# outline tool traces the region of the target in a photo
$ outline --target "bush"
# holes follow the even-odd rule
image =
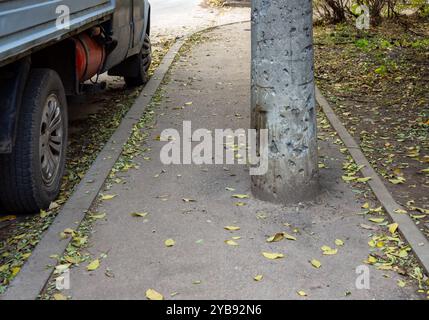
[[[428,17],[429,15],[429,2],[426,0],[411,0],[409,6],[417,10],[420,14],[420,15],[424,17]]]
[[[319,17],[329,22],[334,24],[346,22],[351,17],[355,16],[354,11],[357,5],[366,5],[369,9],[372,23],[376,25],[380,23],[383,16],[386,17],[390,17],[397,16],[403,9],[413,9],[413,11],[417,11],[421,16],[429,17],[429,2],[426,0],[314,0],[315,9]]]
[[[319,16],[324,19],[332,23],[341,23],[346,21],[348,16],[350,12],[349,8],[350,8],[351,0],[315,0],[315,7]]]
[[[383,8],[387,5],[388,0],[366,0],[362,3],[368,6],[370,13],[371,19],[374,24],[379,24],[381,20],[381,16]]]

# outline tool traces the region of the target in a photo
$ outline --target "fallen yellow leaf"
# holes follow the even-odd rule
[[[426,215],[409,215],[414,219],[422,219],[426,217]]]
[[[331,247],[327,246],[322,246],[321,248],[323,252],[323,255],[333,255],[337,254],[338,250],[336,249],[332,249]]]
[[[336,245],[339,246],[344,246],[344,242],[340,239],[336,239],[335,242]]]
[[[232,195],[233,198],[242,199],[248,199],[249,197],[249,195],[243,194],[236,194]]]
[[[388,180],[393,184],[398,185],[396,184],[401,184],[405,183],[406,179],[402,177],[396,177],[398,178],[390,179]]]
[[[289,240],[295,241],[297,240],[296,237],[295,237],[291,235],[288,235],[290,234],[284,232],[283,234],[286,239]]]
[[[384,222],[384,218],[370,218],[369,221],[376,223],[380,223]]]
[[[415,207],[414,210],[418,211],[425,214],[429,214],[429,209],[419,208],[421,207]]]
[[[406,282],[402,280],[399,279],[397,282],[397,285],[402,288],[406,286]]]
[[[135,212],[131,214],[133,217],[143,217],[143,218],[147,216],[148,214],[148,212],[140,212],[142,213],[138,212]]]
[[[380,206],[374,209],[370,209],[371,212],[375,213],[379,213],[383,211],[383,210],[382,206]]]
[[[357,179],[357,177],[353,176],[342,176],[343,181],[348,182],[352,181]]]
[[[15,276],[20,272],[21,268],[19,267],[15,267],[11,269],[12,272],[12,276]]]
[[[284,239],[285,238],[283,233],[276,233],[276,234],[266,239],[267,242],[278,242]]]
[[[56,274],[60,274],[64,272],[70,268],[71,264],[60,264],[62,265],[57,265],[55,268],[55,269],[54,273]]]
[[[309,262],[311,263],[313,267],[317,268],[317,269],[321,267],[322,264],[321,263],[319,260],[314,259]]]
[[[385,245],[386,244],[382,241],[377,241],[376,246],[379,248],[383,248]]]
[[[262,255],[268,259],[273,260],[284,258],[284,255],[280,253],[276,253],[262,252]]]
[[[263,275],[256,275],[254,278],[255,281],[261,281],[263,279]]]
[[[102,195],[101,200],[110,200],[116,197],[118,195]]]
[[[100,263],[99,259],[97,259],[93,260],[87,267],[87,270],[90,271],[94,271],[98,269],[100,265]]]
[[[408,256],[408,252],[405,250],[401,250],[399,253],[399,257],[404,258],[406,258]]]
[[[229,231],[236,231],[240,230],[240,227],[234,226],[226,226],[223,228]]]
[[[407,212],[408,211],[399,208],[393,211],[396,213],[399,214],[406,214]]]
[[[78,264],[80,262],[79,258],[75,257],[65,256],[64,259],[71,264]]]
[[[277,233],[274,235],[266,239],[268,240],[265,241],[270,242],[278,242],[284,239],[293,240],[295,241],[296,239],[295,237],[284,232],[280,232],[282,233]]]
[[[302,291],[299,291],[296,293],[300,296],[307,296],[307,293],[306,292],[301,290]]]
[[[379,266],[378,264],[377,269],[382,270],[393,270],[393,269],[392,265],[384,264],[380,265]]]
[[[102,213],[104,214],[92,215],[90,215],[90,218],[93,219],[97,220],[102,219],[104,219],[106,217],[106,213]]]
[[[56,300],[67,300],[67,299],[64,295],[60,293],[57,293],[53,295],[53,299]]]
[[[9,268],[9,264],[3,264],[5,265],[1,265],[0,268],[0,273],[3,272],[7,271]]]
[[[399,224],[398,226],[398,223],[393,223],[388,226],[388,227],[391,234],[394,234],[398,228]]]
[[[148,289],[146,292],[146,298],[149,300],[162,300],[164,299],[163,295],[153,289]]]
[[[238,246],[240,245],[236,242],[232,240],[226,240],[225,243],[231,246]]]
[[[165,243],[164,241],[166,247],[171,247],[175,245],[175,241],[172,239],[167,239],[166,241],[165,239]]]
[[[372,256],[368,256],[367,262],[370,264],[373,264],[377,262],[377,259],[376,258]]]

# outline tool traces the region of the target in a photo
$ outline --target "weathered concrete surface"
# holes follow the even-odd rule
[[[303,200],[313,200],[318,191],[317,174],[318,169],[317,152],[316,117],[313,52],[312,13],[312,0],[254,0],[252,8],[252,128],[261,129],[268,129],[268,173],[252,177],[254,194],[262,199],[286,203],[298,203]]]
[[[341,182],[341,154],[335,144],[323,143],[321,153],[329,156],[328,169],[322,172],[323,193],[315,203],[297,207],[283,207],[254,199],[246,200],[247,206],[237,207],[226,187],[234,187],[237,193],[250,194],[250,176],[243,166],[215,166],[178,165],[165,167],[159,160],[159,151],[164,144],[153,139],[168,127],[181,130],[182,120],[192,120],[192,128],[248,128],[250,123],[250,64],[250,24],[225,27],[210,33],[212,40],[198,45],[173,68],[170,82],[166,87],[165,97],[157,112],[157,121],[148,141],[150,161],[139,158],[141,167],[124,175],[127,181],[126,185],[116,185],[107,193],[119,195],[112,200],[103,202],[98,210],[107,214],[106,220],[97,222],[90,240],[90,253],[95,257],[107,251],[107,258],[102,260],[100,268],[93,272],[86,271],[86,265],[73,269],[71,275],[71,290],[63,292],[75,299],[144,299],[146,289],[152,288],[162,293],[166,299],[304,299],[295,293],[303,289],[313,299],[416,299],[414,287],[399,288],[396,284],[397,274],[371,269],[371,290],[359,290],[355,289],[356,267],[362,265],[368,254],[368,232],[358,227],[365,220],[355,213],[361,210],[348,186]],[[265,241],[266,237],[280,231],[293,232],[283,224],[287,222],[300,230],[296,241],[286,241],[270,244]],[[322,256],[320,248],[323,244],[333,246],[336,238],[344,239],[345,243],[336,256]],[[268,260],[261,255],[262,251],[285,253],[286,258],[274,261]],[[238,247],[227,246],[224,241],[234,236],[241,236]],[[130,216],[135,211],[149,211],[148,221]],[[322,261],[322,268],[316,269],[308,263],[312,258]],[[163,241],[171,237],[177,242],[173,248],[166,248]],[[223,229],[227,225],[239,225],[242,229],[232,233]],[[257,273],[265,276],[259,283],[252,279]],[[184,203],[181,198],[192,198],[198,202]],[[114,274],[114,279],[105,275],[106,267]],[[257,219],[257,213],[264,211],[267,218]],[[190,101],[194,103],[181,110],[176,109]],[[385,278],[382,274],[388,274],[392,278]],[[178,295],[169,297],[175,291]],[[347,290],[352,294],[345,296]]]

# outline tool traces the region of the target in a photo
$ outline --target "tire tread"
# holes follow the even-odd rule
[[[36,104],[43,92],[42,89],[50,80],[54,76],[56,81],[61,81],[56,72],[48,69],[32,69],[28,78],[22,101],[22,105],[17,124],[17,132],[15,145],[11,154],[0,155],[0,210],[12,213],[26,213],[38,211],[46,205],[38,195],[38,187],[34,177],[33,170],[34,146],[38,145],[33,134],[36,129],[36,115],[39,111],[40,106]]]

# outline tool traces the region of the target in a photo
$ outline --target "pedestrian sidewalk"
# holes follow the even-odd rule
[[[76,299],[145,299],[146,290],[151,288],[163,294],[166,299],[416,299],[415,289],[411,285],[401,289],[397,284],[399,275],[370,267],[370,290],[356,288],[356,267],[363,265],[369,254],[368,239],[371,232],[358,226],[366,220],[355,213],[362,211],[350,187],[341,181],[343,156],[333,141],[320,141],[321,154],[328,155],[327,168],[321,172],[322,193],[315,203],[286,207],[256,200],[251,196],[249,171],[243,165],[178,165],[164,166],[159,159],[160,150],[166,144],[155,139],[164,129],[172,128],[182,132],[182,121],[192,121],[193,130],[204,128],[210,130],[232,128],[248,128],[250,121],[250,23],[222,27],[208,33],[208,39],[194,46],[189,53],[181,57],[172,68],[168,83],[164,87],[164,98],[156,111],[156,122],[145,147],[151,149],[136,160],[141,166],[122,175],[126,184],[115,184],[105,193],[118,195],[111,200],[102,202],[97,211],[106,214],[106,219],[96,223],[89,241],[89,251],[94,258],[107,253],[97,270],[88,272],[85,265],[71,269],[71,289],[62,293]],[[296,241],[291,240],[269,243],[265,239],[279,232],[285,232],[296,237]],[[324,245],[339,249],[336,255],[323,255],[321,249]],[[261,252],[282,253],[284,258],[270,261]],[[132,212],[149,212],[146,218],[132,217]],[[248,194],[250,199],[233,199],[232,194]],[[322,266],[318,269],[309,262],[315,258]],[[241,230],[227,231],[224,226],[238,226]],[[167,247],[164,242],[174,238],[175,246]],[[239,246],[227,245],[224,240],[234,240]],[[344,246],[336,246],[335,239],[344,240]],[[263,275],[262,281],[254,281],[255,275]],[[298,291],[304,291],[308,297],[298,295]],[[237,201],[247,205],[236,206]]]

